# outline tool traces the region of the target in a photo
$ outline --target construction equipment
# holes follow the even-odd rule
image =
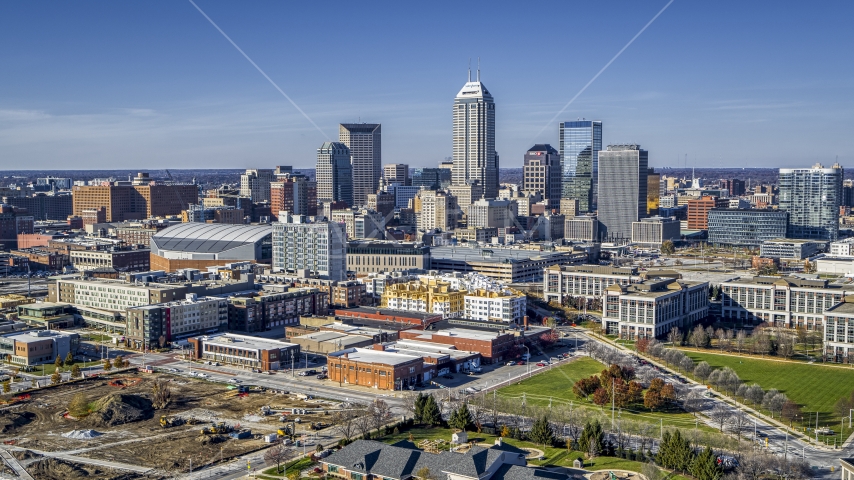
[[[180,417],[176,417],[160,416],[160,424],[162,428],[167,428],[181,425],[185,423],[184,419]]]
[[[330,425],[322,422],[314,422],[309,425],[309,429],[312,430],[320,430],[329,426]]]
[[[260,409],[260,414],[264,416],[270,415],[272,413],[271,410],[270,406],[261,406]]]
[[[288,425],[283,428],[281,428],[277,430],[277,434],[282,437],[286,437],[291,435],[293,431],[290,425]]]
[[[201,435],[216,434],[226,434],[231,432],[235,429],[231,426],[221,422],[215,423],[210,426],[201,429]]]

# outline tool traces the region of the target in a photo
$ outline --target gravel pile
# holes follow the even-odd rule
[[[90,439],[95,438],[103,434],[91,429],[86,430],[73,430],[69,432],[62,434],[61,436],[66,438],[82,440],[86,440]]]

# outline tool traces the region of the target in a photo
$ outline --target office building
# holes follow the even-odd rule
[[[490,200],[482,198],[470,204],[468,211],[467,224],[468,228],[488,228],[492,227],[499,228],[506,228],[516,226],[517,222],[517,205],[515,201],[511,200]]]
[[[346,233],[343,224],[332,222],[322,222],[308,223],[305,217],[300,216],[282,215],[272,228],[272,272],[296,273],[305,276],[316,276],[328,280],[342,281],[346,279]]]
[[[599,222],[596,216],[588,215],[583,216],[574,216],[576,217],[565,216],[564,231],[564,238],[571,241],[596,242],[600,241],[599,228]]]
[[[550,252],[497,247],[491,248],[439,246],[431,248],[430,269],[442,272],[475,272],[496,280],[509,283],[539,281],[543,275],[543,268],[553,265],[568,265],[585,263],[588,259],[588,253],[560,251]]]
[[[123,185],[116,182],[106,182],[98,185],[76,186],[72,187],[73,215],[83,216],[83,210],[93,210],[103,207],[106,211],[106,222],[112,222],[178,215],[191,204],[198,204],[198,186],[193,184],[162,183],[158,181],[150,180],[147,173],[139,173],[132,185]]]
[[[70,190],[73,184],[72,179],[68,178],[62,178],[50,176],[42,178],[37,178],[36,182],[36,186],[42,187],[47,187],[48,190]]]
[[[311,181],[304,175],[296,174],[279,176],[270,185],[270,201],[271,217],[276,220],[280,211],[288,212],[295,215],[317,216],[317,182]]]
[[[68,258],[71,265],[79,272],[103,269],[112,269],[116,271],[146,271],[150,269],[150,264],[151,250],[147,249],[138,249],[126,247],[108,249],[106,250],[74,250],[70,252]]]
[[[420,270],[429,269],[430,247],[420,243],[410,242],[360,241],[352,241],[347,243],[347,270],[362,274],[404,270]]]
[[[735,197],[740,196],[745,194],[745,181],[738,179],[722,179],[721,182],[721,187],[727,190],[730,197]]]
[[[662,217],[657,216],[642,219],[638,222],[633,222],[632,227],[632,243],[638,244],[643,246],[658,247],[665,241],[679,242],[680,238],[680,221],[673,217]]]
[[[423,187],[432,190],[436,190],[447,187],[450,183],[450,173],[447,169],[433,168],[415,168],[410,182],[412,187]]]
[[[854,286],[830,283],[826,280],[792,277],[758,277],[741,278],[721,283],[722,299],[722,317],[724,322],[738,323],[744,325],[755,325],[763,323],[776,327],[804,329],[808,331],[824,331],[823,322],[823,315],[826,310],[843,302],[845,297],[854,294]]]
[[[839,222],[839,208],[842,200],[843,168],[837,164],[830,168],[825,168],[816,163],[812,168],[794,169],[781,168],[779,175],[779,209],[789,213],[788,231],[787,238],[792,238],[834,241],[838,238]]]
[[[23,333],[0,336],[0,351],[12,365],[21,366],[30,366],[53,363],[56,358],[65,359],[69,352],[73,357],[77,352],[80,341],[79,334],[53,330],[40,330]]]
[[[826,310],[823,317],[824,325],[823,337],[824,343],[824,357],[827,362],[854,364],[854,302],[851,302],[851,297],[847,297],[843,302]],[[848,478],[852,477],[854,460],[848,459]]]
[[[549,144],[537,144],[530,148],[524,156],[522,190],[529,193],[536,192],[540,193],[543,198],[547,199],[552,207],[558,205],[561,199],[562,189],[562,182],[561,159],[559,153]]]
[[[184,339],[192,336],[225,330],[228,326],[228,300],[218,297],[200,297],[190,293],[185,299],[170,302],[132,307],[127,309],[127,328],[126,333],[131,346],[138,349],[162,348],[177,340]]]
[[[443,192],[430,190],[420,190],[416,198],[420,203],[420,213],[417,217],[417,228],[421,231],[427,231],[437,229],[444,231],[452,230],[455,228],[458,208],[456,202],[456,198]]]
[[[353,199],[349,205],[363,207],[367,200],[367,195],[376,193],[382,176],[381,149],[381,124],[358,123],[352,124],[339,124],[339,141],[348,147],[351,159]]]
[[[18,248],[18,235],[33,234],[34,218],[28,214],[25,210],[5,204],[0,204],[0,249],[9,250],[13,250]]]
[[[599,174],[598,178],[599,188],[598,218],[600,225],[600,238],[616,241],[628,241],[631,237],[632,223],[646,216],[647,200],[648,152],[635,143],[625,145],[609,145],[606,150],[599,152]]]
[[[850,238],[836,242],[830,243],[829,256],[834,257],[854,257],[854,238]]]
[[[259,202],[270,201],[270,185],[273,180],[273,169],[248,169],[240,176],[240,196],[248,198],[253,202]]]
[[[740,209],[713,209],[708,212],[708,242],[715,245],[760,246],[762,242],[785,237],[785,233],[787,230],[788,212],[776,210]]]
[[[410,203],[422,188],[418,186],[408,186],[388,185],[387,190],[394,195],[396,209],[402,209],[411,208]]]
[[[281,341],[251,336],[223,333],[212,335],[207,335],[188,339],[191,347],[192,359],[212,361],[248,369],[259,369],[263,371],[272,371],[284,369],[293,364],[293,358],[299,358],[300,350],[298,345]]]
[[[392,219],[391,215],[395,208],[395,203],[396,199],[394,194],[381,191],[376,193],[367,195],[366,205],[366,209],[378,212],[383,218]]]
[[[383,175],[386,185],[394,184],[398,184],[402,186],[406,186],[411,185],[409,173],[409,165],[405,164],[385,164],[383,167]]]
[[[675,327],[684,332],[689,331],[709,314],[709,283],[669,278],[653,278],[640,283],[635,283],[628,285],[612,285],[607,288],[604,296],[602,322],[605,333],[627,340],[662,338]]]
[[[784,239],[767,240],[761,243],[760,250],[760,257],[771,258],[799,260],[803,260],[811,257],[817,254],[823,247],[825,243],[806,240],[792,239]]]
[[[2,202],[17,208],[26,210],[28,215],[32,216],[35,221],[47,221],[52,220],[61,221],[73,214],[73,202],[72,195],[65,194],[57,195],[49,195],[42,193],[38,193],[32,196],[23,197],[19,196],[10,196],[2,198]]]
[[[653,168],[649,168],[647,176],[647,216],[654,216],[659,215],[659,208],[661,192],[661,174],[655,172]]]
[[[452,185],[469,185],[477,183],[483,188],[483,196],[488,199],[496,199],[498,192],[499,159],[495,149],[495,105],[493,97],[480,80],[479,68],[476,81],[471,81],[471,75],[469,71],[469,79],[456,96],[453,107],[453,162]]]
[[[704,196],[687,202],[687,228],[690,230],[708,230],[708,215],[709,211],[715,208],[729,208],[729,200],[711,196]]]
[[[317,189],[317,200],[324,203],[337,202],[342,202],[349,206],[353,206],[353,175],[351,163],[351,152],[345,144],[340,142],[325,142],[317,151],[316,177]]]
[[[568,219],[579,215],[579,203],[578,199],[562,198],[560,200],[559,213],[566,216]]]
[[[602,121],[595,121],[580,120],[560,123],[559,153],[562,164],[562,198],[578,199],[579,203],[579,213],[594,212],[597,207],[598,170],[599,153],[602,149]]]
[[[151,269],[173,272],[179,269],[189,268],[202,269],[236,261],[249,261],[255,263],[269,263],[272,258],[272,228],[268,225],[237,225],[206,223],[182,223],[159,231],[150,239],[151,255]]]
[[[567,297],[582,297],[589,300],[603,297],[607,288],[612,285],[620,285],[625,286],[642,281],[635,267],[619,267],[584,265],[569,266],[555,265],[544,269],[543,288],[544,299],[548,302],[553,301],[562,302]]]

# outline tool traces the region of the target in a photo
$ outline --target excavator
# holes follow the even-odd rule
[[[221,422],[215,423],[210,426],[201,429],[201,435],[216,434],[226,434],[231,432],[235,429],[231,426]]]
[[[167,428],[181,425],[186,423],[184,419],[179,417],[160,416],[160,424],[162,428]]]

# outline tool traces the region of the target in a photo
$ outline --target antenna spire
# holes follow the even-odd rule
[[[469,58],[468,73],[468,81],[471,82],[471,58]]]
[[[480,79],[480,59],[478,56],[477,74],[477,80],[479,83]]]

